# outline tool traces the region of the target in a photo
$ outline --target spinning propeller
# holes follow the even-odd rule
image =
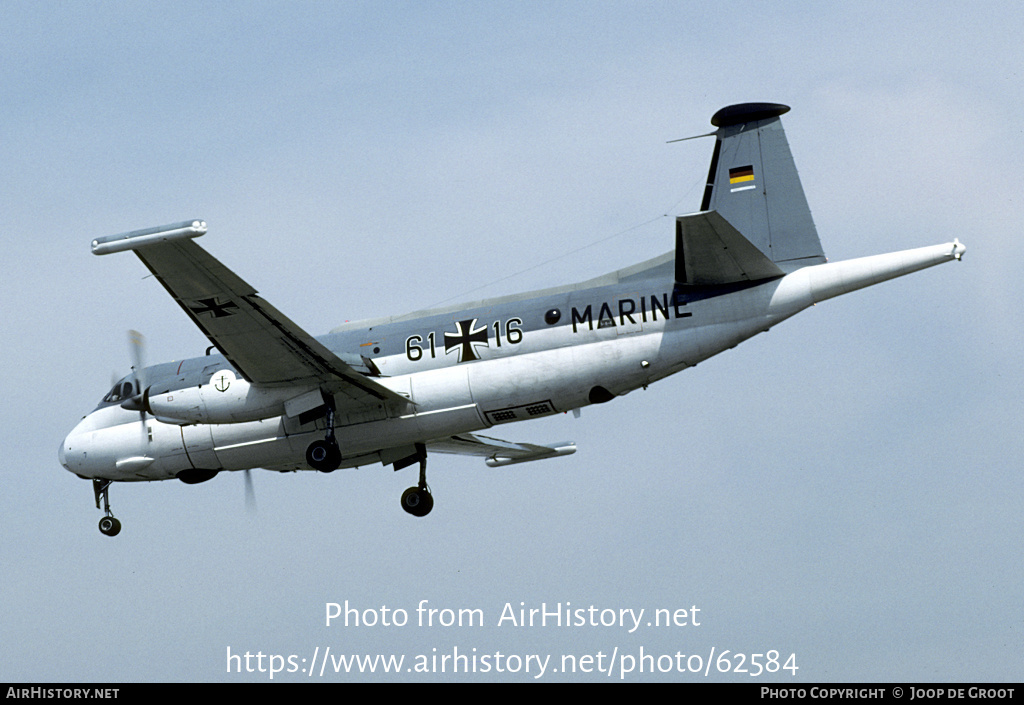
[[[145,394],[147,390],[144,377],[144,356],[145,338],[139,331],[129,329],[128,334],[130,351],[136,380],[136,392],[133,396],[122,403],[122,408],[139,411],[142,437],[143,437],[143,449],[148,438],[148,434],[145,424],[146,415],[145,406]]]
[[[149,388],[146,382],[144,361],[145,343],[145,336],[136,330],[129,330],[128,335],[135,376],[137,384],[136,393],[121,404],[122,408],[139,412],[142,438],[142,448],[149,440],[149,433],[145,423],[148,406],[148,396]],[[256,512],[256,501],[254,487],[250,469],[245,469],[244,473],[245,485],[245,501],[247,509],[251,514]]]

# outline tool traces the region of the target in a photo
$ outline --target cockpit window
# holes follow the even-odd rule
[[[103,398],[103,402],[108,403],[122,402],[135,396],[135,387],[132,381],[125,379],[116,383],[107,395]]]

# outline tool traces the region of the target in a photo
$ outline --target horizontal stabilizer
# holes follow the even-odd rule
[[[676,232],[676,282],[682,285],[717,285],[760,280],[782,276],[784,272],[717,212],[707,211],[677,217]]]

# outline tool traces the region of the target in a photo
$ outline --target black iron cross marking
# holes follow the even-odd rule
[[[480,359],[476,353],[473,346],[478,345],[488,346],[488,336],[486,327],[474,330],[477,319],[456,322],[457,333],[444,332],[446,355],[454,349],[459,349],[459,363]]]
[[[209,298],[205,299],[197,300],[198,306],[188,308],[196,315],[211,313],[213,318],[219,318],[233,315],[239,307],[239,306],[231,301],[221,304],[217,303],[216,298]]]

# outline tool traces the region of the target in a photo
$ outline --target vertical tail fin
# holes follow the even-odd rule
[[[718,111],[710,120],[718,130],[706,189],[700,211],[715,211],[781,269],[787,271],[826,261],[779,116],[789,111],[788,106],[766,103],[750,103],[729,106]]]

